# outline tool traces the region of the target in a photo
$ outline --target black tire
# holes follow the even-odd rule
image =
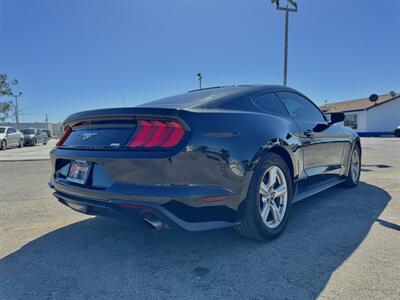
[[[261,240],[273,239],[279,236],[284,229],[288,221],[290,214],[293,195],[292,179],[286,163],[280,156],[274,153],[267,153],[258,164],[254,172],[243,208],[241,218],[241,223],[234,228],[239,234],[252,239]],[[266,225],[262,219],[260,212],[260,185],[266,171],[272,166],[276,166],[282,170],[287,184],[287,201],[286,210],[280,224],[273,229],[266,226]]]
[[[43,145],[46,145],[47,143],[47,141],[43,142]]]
[[[32,146],[36,146],[37,142],[37,140],[35,138],[32,143]]]
[[[396,137],[400,137],[400,129],[396,129],[394,132],[394,133]]]
[[[361,173],[361,150],[359,146],[360,145],[355,145],[351,154],[351,158],[349,170],[345,182],[343,182],[342,186],[349,188],[353,188],[357,186],[358,185]],[[353,155],[354,151],[356,151],[358,155],[359,160],[358,167],[358,174],[355,178],[352,174],[352,169],[354,168],[353,161]]]
[[[7,141],[6,140],[2,140],[0,144],[0,150],[6,150],[7,148]]]
[[[25,140],[21,139],[20,140],[18,147],[21,148],[24,146],[24,141]]]

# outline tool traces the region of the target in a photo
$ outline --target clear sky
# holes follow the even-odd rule
[[[205,86],[253,83],[282,84],[283,70],[284,13],[276,11],[270,0],[146,0],[56,0],[0,0],[0,72],[21,81],[15,91],[21,91],[22,121],[43,121],[47,111],[50,121],[61,121],[69,114],[80,110],[118,106],[133,106],[147,101],[197,88],[196,73],[203,72]],[[298,0],[299,12],[290,16],[288,84],[310,96],[317,104],[322,104],[324,99],[334,101],[365,97],[372,93],[386,94],[391,90],[400,91],[400,0]]]

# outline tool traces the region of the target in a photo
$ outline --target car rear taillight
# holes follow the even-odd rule
[[[56,146],[62,146],[68,137],[71,133],[72,132],[72,128],[68,126],[67,125],[64,129],[64,133],[63,135],[57,143]]]
[[[135,134],[131,140],[127,145],[127,147],[134,148],[138,147],[151,148],[159,147],[160,148],[168,148],[176,146],[182,139],[185,133],[183,126],[177,121],[169,121],[147,120],[138,120],[138,130]]]

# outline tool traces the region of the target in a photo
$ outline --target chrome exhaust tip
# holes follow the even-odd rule
[[[158,218],[151,214],[145,214],[143,217],[144,222],[148,225],[154,230],[159,231],[157,230],[166,229],[170,227],[165,223]]]

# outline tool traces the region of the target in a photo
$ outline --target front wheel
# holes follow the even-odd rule
[[[236,231],[240,234],[253,239],[262,240],[275,238],[281,234],[287,223],[291,209],[292,199],[292,181],[288,167],[284,160],[278,155],[274,153],[268,153],[260,161],[254,172],[246,199],[244,203],[243,212],[241,223],[235,227]]]
[[[7,146],[7,142],[4,140],[3,139],[0,143],[0,150],[6,150]]]
[[[350,187],[349,188],[357,186],[359,182],[361,171],[361,151],[359,146],[355,145],[351,155],[351,157],[348,174],[344,183],[342,184],[346,187]]]

